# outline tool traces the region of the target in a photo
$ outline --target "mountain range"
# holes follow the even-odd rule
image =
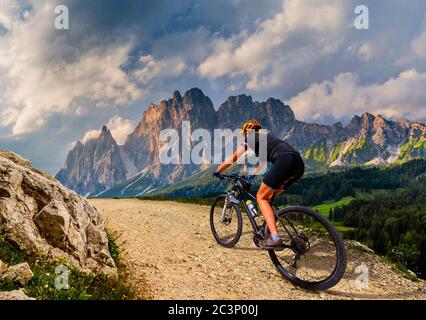
[[[108,128],[104,125],[99,136],[84,143],[78,142],[69,153],[63,167],[55,177],[67,187],[85,196],[116,197],[124,197],[148,194],[174,184],[210,168],[206,165],[161,164],[159,158],[160,147],[159,136],[163,129],[182,129],[182,121],[190,121],[192,131],[203,127],[211,132],[215,129],[236,129],[247,119],[258,118],[272,134],[280,137],[298,149],[304,158],[308,169],[320,169],[330,167],[361,165],[378,165],[388,163],[402,162],[417,157],[426,158],[426,123],[412,122],[405,119],[395,121],[386,119],[380,115],[375,116],[369,113],[354,117],[345,127],[340,123],[324,125],[299,121],[290,107],[277,99],[271,98],[264,102],[253,101],[252,96],[242,95],[229,97],[216,111],[211,100],[198,87],[188,91],[182,96],[177,90],[171,98],[149,106],[136,128],[127,138],[124,145],[118,145]]]

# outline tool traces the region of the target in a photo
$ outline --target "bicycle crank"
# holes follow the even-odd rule
[[[260,241],[265,239],[264,234],[265,231],[263,227],[261,228],[260,228],[258,232],[254,235],[253,240],[256,246],[260,248],[260,244],[259,243]]]

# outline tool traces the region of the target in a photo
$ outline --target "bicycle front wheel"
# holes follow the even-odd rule
[[[340,281],[344,274],[346,268],[347,258],[346,250],[342,239],[337,231],[331,223],[320,214],[310,209],[302,207],[288,207],[277,212],[277,228],[285,244],[285,249],[282,251],[268,251],[271,259],[276,267],[284,277],[296,285],[303,288],[313,290],[326,290],[334,286]],[[266,233],[270,233],[267,229]]]
[[[230,248],[234,246],[239,240],[241,236],[242,232],[242,218],[240,209],[238,205],[230,202],[226,205],[226,195],[223,195],[216,198],[212,205],[210,212],[210,224],[213,235],[217,242],[221,245],[225,247]]]

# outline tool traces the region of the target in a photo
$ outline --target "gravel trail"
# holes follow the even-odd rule
[[[90,201],[100,210],[108,228],[121,234],[122,245],[126,253],[126,261],[130,267],[131,277],[135,283],[145,286],[147,282],[153,299],[422,299],[426,299],[425,281],[414,282],[403,277],[399,272],[376,256],[354,250],[348,251],[348,268],[343,280],[335,287],[325,292],[312,292],[295,287],[280,276],[271,262],[267,253],[260,250],[253,243],[251,229],[246,218],[242,238],[235,248],[227,249],[218,245],[212,236],[209,225],[209,207],[175,202],[103,199],[95,199]],[[369,289],[358,290],[355,284],[356,275],[354,269],[363,262],[369,267]]]

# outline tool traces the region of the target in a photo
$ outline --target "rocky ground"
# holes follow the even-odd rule
[[[121,234],[122,247],[126,250],[127,262],[130,267],[133,281],[146,289],[147,284],[140,279],[146,279],[150,288],[152,299],[426,299],[426,289],[424,281],[415,282],[407,279],[391,266],[375,255],[355,250],[348,250],[348,268],[343,280],[335,287],[325,292],[312,292],[298,288],[282,278],[272,264],[267,253],[256,248],[253,244],[251,230],[246,223],[241,241],[232,249],[227,249],[218,245],[211,234],[209,223],[209,207],[171,202],[160,202],[133,200],[96,199],[91,202],[100,210],[108,228],[116,231]],[[369,267],[369,278],[368,289],[357,289],[355,268],[363,263]]]

